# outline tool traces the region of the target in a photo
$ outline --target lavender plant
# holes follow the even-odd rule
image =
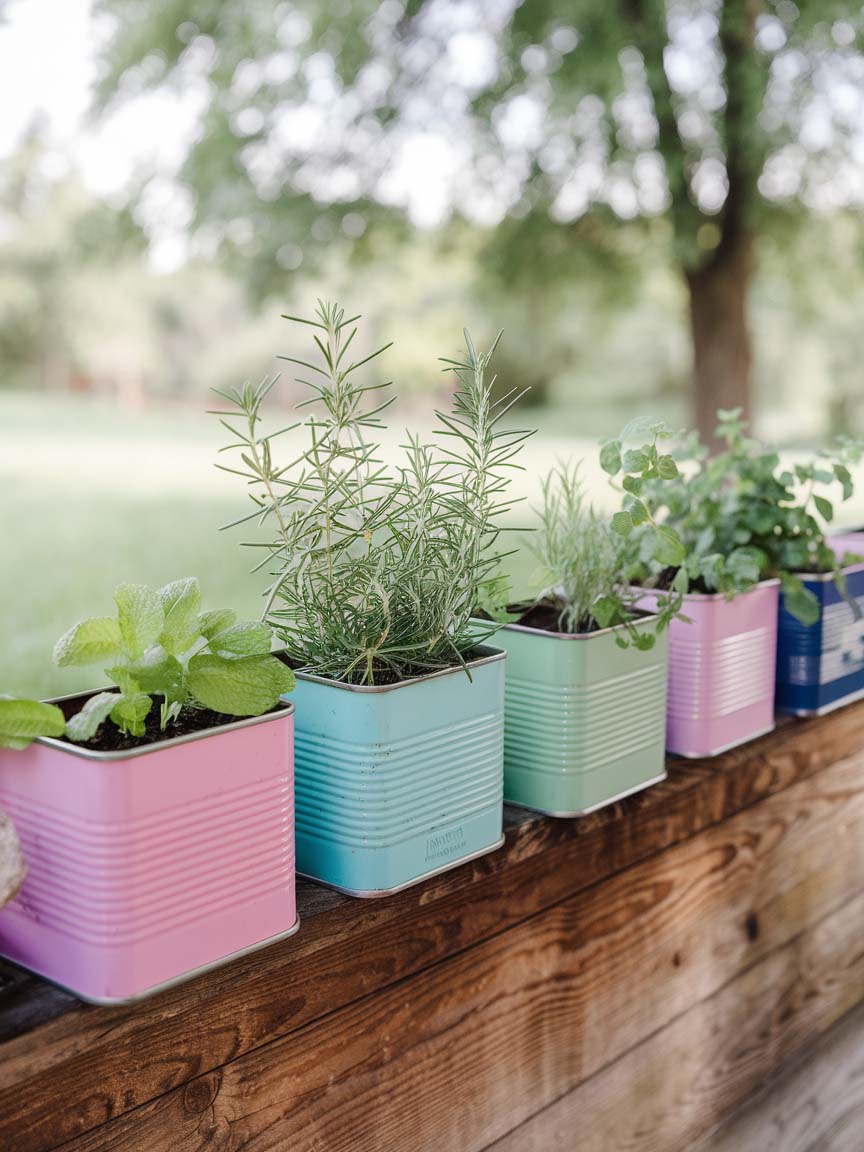
[[[403,464],[395,470],[384,467],[374,433],[384,427],[379,417],[392,400],[382,396],[391,383],[360,383],[357,371],[385,352],[389,344],[356,361],[349,357],[360,316],[346,318],[341,306],[320,302],[313,318],[284,317],[311,330],[314,352],[310,360],[285,357],[305,371],[297,380],[312,392],[298,407],[312,406],[312,414],[302,425],[307,444],[283,464],[275,461],[274,439],[301,424],[270,433],[262,431],[262,407],[276,380],[220,393],[230,407],[216,413],[233,438],[225,450],[236,450],[241,467],[227,468],[247,480],[255,509],[230,526],[254,520],[267,530],[267,540],[250,542],[265,553],[256,569],[269,572],[263,617],[281,639],[293,666],[330,679],[368,685],[391,682],[465,662],[479,638],[471,613],[493,583],[502,555],[497,546],[501,517],[513,505],[506,492],[519,448],[530,432],[503,428],[500,421],[520,397],[515,390],[495,400],[490,364],[498,339],[486,353],[478,353],[466,331],[464,357],[443,361],[457,382],[450,412],[437,412],[439,444],[435,449],[409,434]]]

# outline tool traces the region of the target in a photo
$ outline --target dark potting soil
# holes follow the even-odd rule
[[[160,706],[155,700],[145,721],[145,735],[138,737],[123,733],[109,717],[99,727],[94,738],[85,742],[75,742],[64,739],[73,746],[101,752],[124,751],[224,726],[250,718],[223,714],[208,709],[186,707],[174,721],[170,722],[164,731],[160,728]],[[61,706],[68,717],[76,713],[87,697],[83,697],[75,701],[63,702]],[[280,711],[278,706],[270,711]]]
[[[508,612],[519,617],[514,623],[526,627],[555,634],[565,634],[565,629],[561,627],[560,619],[564,604],[561,600],[545,599],[529,604],[514,604],[506,606]],[[578,634],[586,634],[601,630],[593,618],[579,622]]]

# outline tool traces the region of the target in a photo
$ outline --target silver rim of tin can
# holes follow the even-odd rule
[[[61,739],[52,737],[40,737],[34,742],[83,759],[108,762],[123,761],[169,748],[268,722],[282,720],[294,713],[295,705],[283,698],[274,710],[259,716],[247,717],[224,724],[125,750],[103,751],[89,749]],[[107,691],[111,689],[99,689],[84,693],[75,693],[49,699],[46,703],[59,704],[74,700],[86,700],[101,691]]]

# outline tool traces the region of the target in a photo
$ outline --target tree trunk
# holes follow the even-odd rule
[[[748,294],[752,271],[752,244],[750,236],[745,234],[729,238],[727,233],[713,257],[698,269],[684,272],[688,289],[693,358],[691,404],[693,420],[703,442],[713,448],[717,447],[714,432],[718,408],[742,408],[749,419],[752,364],[752,351],[747,312]]]

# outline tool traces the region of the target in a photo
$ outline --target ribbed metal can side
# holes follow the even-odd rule
[[[0,804],[16,822],[29,873],[17,899],[0,913],[0,953],[91,1001],[108,1003],[132,1001],[292,931],[296,924],[293,790],[293,708],[123,754],[92,753],[52,740],[39,741],[23,752],[0,750]]]
[[[667,635],[662,635],[650,651],[616,645],[615,629],[574,637],[509,625],[496,634],[495,641],[507,650],[504,735],[505,800],[553,815],[568,816],[588,813],[665,777],[664,736],[668,652]],[[636,624],[639,629],[652,628],[653,622],[646,619]]]
[[[830,574],[815,576],[801,574],[805,586],[813,592],[819,603],[819,618],[814,624],[804,625],[789,613],[781,595],[778,631],[777,684],[777,706],[779,710],[799,715],[821,714],[848,703],[864,694],[864,562],[844,567],[847,597],[842,595]],[[847,596],[857,603],[858,614],[852,607]]]
[[[499,846],[503,835],[503,732],[504,654],[490,648],[484,658],[470,663],[471,680],[461,667],[378,690],[369,690],[298,675],[294,699],[297,705],[296,758],[296,804],[298,871],[312,878],[358,896],[384,895]]]
[[[774,725],[775,672],[779,594],[779,580],[768,580],[730,599],[722,594],[689,593],[684,597],[683,612],[687,619],[675,619],[670,626],[669,683],[666,746],[671,753],[693,758],[712,756],[769,732]],[[640,589],[642,607],[654,607],[660,592]]]

